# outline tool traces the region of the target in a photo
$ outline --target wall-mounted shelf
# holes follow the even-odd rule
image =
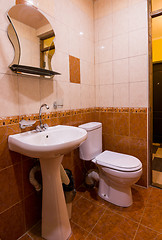
[[[15,64],[14,64],[10,66],[10,69],[16,73],[25,73],[35,75],[45,76],[49,77],[53,77],[55,75],[61,75],[60,73],[45,69],[34,67],[21,65]]]

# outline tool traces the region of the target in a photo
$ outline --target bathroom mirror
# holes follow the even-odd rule
[[[14,48],[15,52],[15,56],[13,62],[9,65],[10,69],[17,73],[42,75],[50,77],[60,73],[53,72],[51,65],[51,59],[55,52],[55,47],[54,42],[55,34],[53,30],[51,25],[44,15],[38,9],[31,5],[23,4],[17,4],[11,8],[8,12],[8,18],[10,22],[8,29],[8,36]]]

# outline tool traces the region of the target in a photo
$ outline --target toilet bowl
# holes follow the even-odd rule
[[[118,153],[110,151],[106,151],[102,152],[102,124],[97,122],[92,122],[90,123],[83,124],[78,127],[85,129],[88,133],[88,137],[86,141],[82,143],[79,149],[80,154],[80,158],[83,160],[90,161],[94,162],[97,166],[99,170],[99,184],[98,195],[105,200],[119,206],[127,207],[133,204],[132,197],[131,186],[138,181],[142,174],[142,164],[138,158],[125,154]]]

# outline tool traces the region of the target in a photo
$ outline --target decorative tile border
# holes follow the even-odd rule
[[[147,113],[147,108],[130,108],[130,112],[135,113]]]
[[[78,109],[58,111],[47,113],[42,113],[42,119],[49,119],[65,117],[70,116],[68,117],[73,116],[81,114],[86,114],[96,112],[102,112],[121,113],[147,113],[147,108],[122,108],[106,107],[108,108],[100,107],[93,107],[95,108]],[[22,119],[27,120],[39,120],[39,114],[30,114],[32,115],[27,115],[13,116],[4,118],[0,118],[0,126],[5,126],[19,123]]]

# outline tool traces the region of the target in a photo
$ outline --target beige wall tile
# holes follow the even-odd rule
[[[141,2],[140,2],[136,4],[130,6],[129,11],[129,31],[134,30],[142,28],[146,28],[147,26],[147,2],[145,1]]]
[[[81,84],[85,84],[92,85],[94,84],[94,64],[86,62],[87,61],[82,61],[81,59],[80,63],[81,71]]]
[[[40,104],[40,87],[39,82],[40,82],[39,78],[33,77],[23,77],[19,76],[18,78],[19,92],[19,110],[20,114],[31,114],[39,112]]]
[[[105,40],[99,41],[98,48],[98,54],[99,60],[98,58],[99,63],[110,61],[112,61],[112,38],[109,38]]]
[[[127,58],[128,56],[128,34],[124,34],[120,35],[116,37],[113,38],[113,60],[121,59],[123,58]]]
[[[94,85],[90,85],[92,86],[89,86],[89,96],[90,100],[89,103],[89,107],[95,107],[96,105],[96,90]]]
[[[0,116],[3,117],[17,115],[19,114],[18,89],[18,85],[17,76],[10,75],[4,74],[0,74],[0,87],[1,85],[0,92],[0,99],[1,105],[0,112]]]
[[[80,38],[80,59],[86,61],[90,63],[94,63],[94,43],[88,39],[83,37],[82,35]]]
[[[69,55],[65,53],[58,50],[56,50],[54,55],[52,59],[52,67],[53,71],[55,71],[61,73],[61,75],[58,75],[54,76],[54,79],[60,81],[69,82]]]
[[[140,55],[147,54],[148,50],[148,34],[147,29],[144,28],[144,29],[137,30],[129,33],[129,54],[130,58],[131,56],[135,56]]]
[[[130,83],[130,107],[148,107],[147,90],[148,89],[147,82],[138,82],[136,83]]]
[[[114,13],[113,16],[113,36],[115,36],[123,34],[128,32],[128,8],[127,8],[125,9],[124,9]]]
[[[14,57],[14,49],[8,38],[6,31],[0,30],[0,73],[7,73],[12,74],[8,67],[12,62]]]
[[[121,83],[119,84],[114,84],[114,106],[117,107],[129,107],[129,87],[128,83]]]
[[[60,51],[67,53],[68,53],[68,45],[69,37],[69,33],[68,29],[66,25],[61,23],[57,21],[56,20],[54,26],[55,36],[56,34],[55,39],[55,48]]]
[[[100,86],[98,85],[96,86],[95,87],[95,95],[96,107],[100,107]]]
[[[44,108],[43,110],[46,112],[51,111],[49,112],[53,111],[53,104],[56,99],[56,95],[57,91],[56,87],[57,85],[56,86],[56,81],[51,80],[47,80],[42,78],[40,80],[40,94],[41,104],[46,103],[49,107],[51,109],[47,110]]]
[[[94,4],[94,18],[96,19],[101,18],[108,15],[112,13],[112,4],[113,0],[108,1],[106,0],[96,0]]]
[[[7,9],[4,8],[3,10],[1,7],[0,12],[0,30],[6,31],[8,26],[9,22],[7,18],[7,14],[6,13],[10,7]]]
[[[81,85],[80,91],[81,90],[80,92],[81,96],[81,108],[88,108],[91,104],[91,99],[90,86],[86,85]]]
[[[100,85],[100,74],[99,76],[100,72],[99,73],[100,69],[100,64],[95,64],[95,77],[94,75],[95,81],[95,85]]]
[[[113,20],[112,15],[107,15],[109,16],[106,16],[97,20],[98,22],[98,40],[102,40],[112,37],[113,27]]]
[[[114,83],[125,83],[123,82],[128,83],[129,81],[129,73],[128,58],[124,59],[118,60],[117,61],[113,61],[113,73]]]
[[[101,85],[100,88],[100,107],[112,107],[113,105],[113,85],[111,84],[109,85]]]
[[[113,82],[113,69],[112,64],[113,66],[112,62],[105,62],[107,63],[103,63],[99,64],[99,73],[100,83],[101,85],[106,84],[112,84]]]
[[[145,0],[129,0],[129,6],[131,6],[138,3],[147,1]]]
[[[72,30],[70,30],[69,33],[69,55],[76,56],[74,57],[80,58],[80,43],[79,45],[80,41],[80,37],[79,32],[76,32]]]
[[[64,109],[66,110],[71,108],[70,101],[70,86],[69,84],[65,82],[61,82],[57,81],[56,84],[56,90],[55,88],[56,94],[56,101],[59,103],[63,104],[63,107],[60,108],[60,107],[57,109]]]
[[[70,103],[70,107],[71,109],[75,109],[80,108],[81,104],[81,89],[80,84],[71,83],[69,87],[69,93]]]
[[[114,0],[112,1],[113,3],[113,12],[119,11],[119,10],[127,8],[129,5],[129,0],[121,0],[123,1],[119,0]]]
[[[140,56],[129,58],[129,74],[130,82],[136,82],[143,81],[147,81],[148,75],[148,66],[147,59],[148,59],[147,55],[143,55],[141,56]]]

